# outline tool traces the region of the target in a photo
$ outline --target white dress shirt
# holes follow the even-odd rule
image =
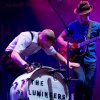
[[[33,33],[33,40],[31,34],[29,31],[25,31],[27,32],[23,32],[21,33],[16,37],[15,38],[8,46],[5,51],[13,51],[13,50],[19,53],[22,58],[24,59],[37,52],[41,49],[41,46],[38,45],[38,40],[39,32],[30,31]],[[47,49],[42,49],[47,53],[45,54],[51,55],[55,54],[57,52],[52,45],[51,47]]]

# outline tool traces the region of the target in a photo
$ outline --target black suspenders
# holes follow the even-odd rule
[[[33,41],[33,34],[30,30],[30,33]]]

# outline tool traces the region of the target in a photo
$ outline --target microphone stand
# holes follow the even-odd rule
[[[67,47],[66,51],[67,49],[66,56],[67,61],[66,72],[66,78],[68,82],[71,80],[70,73],[69,60],[69,51],[70,53],[69,47],[69,43],[68,41]],[[68,72],[67,70],[68,68]]]
[[[69,41],[67,44],[67,49],[66,47],[67,52],[66,53],[67,64],[66,69],[66,79],[64,80],[67,80],[69,92],[69,100],[73,100],[72,96],[71,95],[71,83],[70,83],[72,79],[71,80],[70,71],[69,60],[69,56],[70,50]]]

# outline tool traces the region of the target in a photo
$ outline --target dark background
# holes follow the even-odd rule
[[[56,37],[61,33],[66,26],[64,25],[66,25],[77,17],[73,12],[73,10],[76,6],[80,0],[0,0],[0,59],[4,51],[7,46],[12,40],[15,36],[17,36],[20,32],[25,31],[40,31],[46,28],[49,28],[55,31]],[[45,65],[50,66],[59,67],[57,62],[53,57],[49,56],[46,55],[43,51],[39,51],[39,53],[34,55],[35,56],[31,56],[29,60],[31,61],[35,61],[43,63]],[[98,40],[97,43],[97,59],[98,57],[97,64],[97,71],[96,84],[94,92],[94,100],[99,100],[100,98],[100,78],[99,80],[100,75],[99,71],[100,71],[100,49],[99,50],[100,43]],[[93,20],[100,22],[100,13],[99,15],[100,9],[99,0],[88,0],[93,6],[93,11],[91,14],[90,18]],[[57,50],[58,46],[57,41],[55,44],[55,47]]]

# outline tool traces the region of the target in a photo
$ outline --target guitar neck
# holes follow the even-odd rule
[[[93,38],[80,43],[78,43],[78,46],[81,47],[88,44],[97,40],[100,39],[100,36]]]

